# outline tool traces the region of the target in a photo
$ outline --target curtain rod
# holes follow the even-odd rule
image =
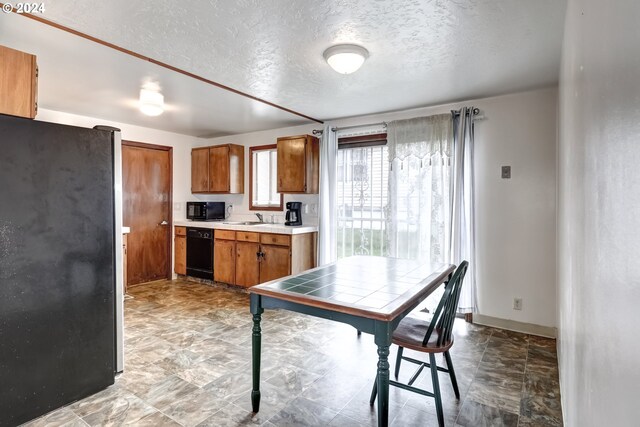
[[[383,125],[386,129],[387,125],[387,122],[378,122],[380,123],[375,123],[360,125],[349,126],[343,127],[334,127],[330,129],[334,132],[340,130],[344,130],[365,127],[374,126],[378,126]],[[320,129],[321,130],[314,130],[311,132],[315,135],[321,135],[324,131]],[[478,115],[480,112],[479,108],[475,107],[472,111],[474,115]],[[483,120],[486,118],[483,116],[477,116],[474,120]],[[451,110],[451,114],[458,115],[461,113],[455,110]]]
[[[474,115],[478,115],[480,112],[479,108],[475,107],[474,109],[473,107],[473,113]],[[460,113],[459,111],[455,110],[451,110],[451,113],[455,115],[459,115]],[[467,114],[469,114],[468,111]]]
[[[365,127],[376,126],[382,126],[386,128],[387,126],[387,122],[381,122],[377,123],[373,123],[360,125],[347,126],[343,127],[334,127],[330,129],[334,132],[335,132],[339,130],[343,130],[359,128]],[[315,135],[322,134],[324,130],[314,130],[311,132]]]

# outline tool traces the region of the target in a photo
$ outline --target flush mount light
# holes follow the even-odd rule
[[[328,64],[337,72],[343,74],[349,74],[357,71],[368,57],[369,54],[367,50],[361,46],[349,44],[342,44],[330,47],[324,51],[323,55]]]
[[[164,96],[156,89],[145,88],[143,87],[140,91],[139,104],[139,108],[142,113],[149,116],[157,116],[161,115],[164,111]]]

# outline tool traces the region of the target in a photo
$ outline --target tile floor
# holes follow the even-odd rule
[[[376,426],[376,411],[367,404],[375,375],[377,357],[372,337],[364,334],[359,338],[352,327],[289,312],[267,310],[263,317],[262,403],[260,413],[252,417],[250,409],[251,370],[250,359],[251,316],[248,312],[248,295],[239,291],[179,280],[153,283],[129,288],[132,298],[126,299],[126,371],[108,389],[26,424],[30,427],[43,426],[129,425],[144,426],[232,426],[251,425],[274,426]],[[455,342],[451,352],[461,392],[461,401],[456,400],[447,374],[441,373],[440,383],[444,398],[445,420],[447,426],[562,426],[555,340],[469,324],[457,319]],[[390,393],[390,424],[394,426],[437,426],[434,400],[391,387]],[[431,389],[430,375],[426,371],[417,382],[422,388]],[[406,379],[413,371],[411,364],[403,364],[401,379]],[[394,345],[391,359],[392,367],[396,350]]]

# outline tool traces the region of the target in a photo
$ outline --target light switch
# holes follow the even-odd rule
[[[511,166],[502,166],[501,171],[501,177],[504,179],[510,179],[511,177]]]

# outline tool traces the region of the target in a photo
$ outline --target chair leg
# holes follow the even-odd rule
[[[444,354],[446,359],[447,366],[451,379],[456,398],[460,401],[460,395],[455,373],[450,355],[448,351],[447,350]]]
[[[402,361],[403,347],[399,347],[398,350],[396,358],[395,370],[394,374],[395,374],[396,381],[398,378],[400,369],[401,361]]]
[[[438,373],[435,355],[434,353],[429,353],[430,361],[430,367],[432,379],[434,396],[435,398],[438,421],[440,427],[444,427],[444,418],[443,411],[442,402],[439,385]]]
[[[370,399],[370,406],[373,406],[377,395],[377,383],[378,377],[376,374],[376,377],[374,381],[373,387]]]

